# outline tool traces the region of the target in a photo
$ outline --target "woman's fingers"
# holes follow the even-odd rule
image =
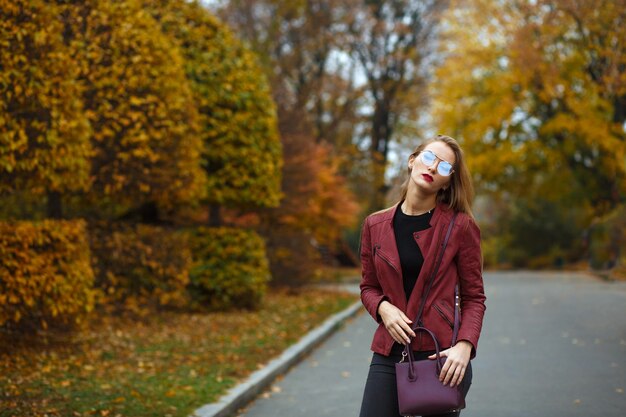
[[[406,333],[412,337],[416,336],[410,325],[413,322],[400,310],[399,310],[403,321],[402,326]]]
[[[451,388],[457,385],[462,381],[465,371],[465,366],[459,363],[457,363],[451,360],[447,360],[442,369],[440,375],[440,381],[445,385],[450,385]]]
[[[460,384],[464,377],[465,372],[465,368],[459,365],[455,371],[454,377],[452,381],[450,386],[452,387],[456,386]]]
[[[415,335],[410,326],[411,321],[399,308],[386,301],[379,306],[379,313],[389,333],[395,341],[402,344],[406,344],[410,342],[410,336],[414,337]]]
[[[394,328],[389,333],[393,336],[392,337],[396,342],[404,345],[407,344],[406,337],[402,332]]]
[[[401,339],[396,341],[403,344],[408,344],[410,341],[410,339],[406,332],[406,331],[403,326],[403,324],[406,325],[406,323],[396,323],[394,327],[394,329],[399,337]]]
[[[447,350],[440,351],[440,356],[443,357],[447,357],[448,355],[449,349],[445,349]],[[429,356],[428,355],[428,359],[436,359],[436,354],[433,354]]]
[[[408,336],[415,337],[415,334],[412,329],[406,322],[403,321],[399,323],[400,326],[405,335],[407,335],[407,339],[410,340]]]
[[[450,383],[450,387],[454,387],[460,383],[463,377],[464,373],[464,368],[460,365],[458,365],[454,370],[453,372],[449,371],[448,374],[451,374]]]

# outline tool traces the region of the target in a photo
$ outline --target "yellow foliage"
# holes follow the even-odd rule
[[[92,139],[96,151],[93,160],[94,194],[124,204],[136,205],[148,201],[155,201],[166,208],[178,203],[196,200],[204,194],[205,176],[200,165],[202,144],[198,132],[198,117],[190,86],[185,76],[184,62],[175,44],[162,33],[158,24],[137,0],[114,1],[88,0],[81,2],[63,2],[63,13],[73,52],[80,64],[80,76],[85,89],[82,98],[94,131]]]
[[[10,322],[37,327],[49,324],[70,324],[79,322],[93,309],[96,292],[93,288],[94,275],[90,263],[90,254],[85,223],[81,221],[55,221],[47,220],[38,223],[24,222],[0,222],[0,295],[0,325]]]
[[[626,35],[617,17],[624,10],[613,2],[604,2],[601,7],[590,1],[493,2],[485,0],[471,0],[453,5],[448,13],[442,52],[446,55],[445,63],[438,69],[433,87],[435,117],[437,129],[460,139],[470,156],[468,160],[480,191],[505,190],[514,194],[545,196],[580,201],[582,195],[598,207],[614,206],[626,189],[626,109],[624,75]]]
[[[191,264],[191,255],[185,235],[175,231],[160,227],[138,224],[101,222],[90,225],[90,240],[93,254],[92,261],[94,271],[96,275],[96,286],[103,291],[103,303],[139,313],[147,307],[159,307],[164,306],[183,307],[187,300],[186,287],[189,281],[188,275]]]
[[[90,129],[81,101],[82,89],[77,81],[78,67],[63,41],[61,24],[56,17],[58,8],[40,0],[0,1],[0,107],[0,192],[27,191],[35,195],[49,191],[62,192],[83,190],[89,188],[89,158],[92,153],[89,139]]]
[[[190,289],[195,302],[199,305],[209,309],[254,308],[258,307],[266,290],[270,275],[263,239],[255,231],[233,228],[222,227],[218,228],[200,228],[190,231],[190,240],[193,256],[193,266],[190,271]]]
[[[204,143],[203,162],[208,178],[207,201],[221,205],[262,207],[277,206],[281,197],[280,188],[282,157],[281,147],[276,126],[275,108],[266,78],[256,58],[231,32],[227,27],[211,15],[200,3],[181,0],[160,0],[144,2],[162,25],[163,31],[177,41],[184,57],[187,76],[191,83],[195,101],[200,113],[201,130],[200,137]]]

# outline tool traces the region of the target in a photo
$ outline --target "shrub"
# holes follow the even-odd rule
[[[305,285],[312,281],[321,264],[320,253],[311,245],[311,236],[293,227],[278,225],[270,228],[266,236],[268,251],[268,256],[272,279],[271,284],[275,286],[282,286],[297,287]]]
[[[57,221],[47,220],[40,222],[0,222],[0,325],[14,324],[18,327],[41,327],[45,328],[49,325],[78,323],[93,309],[95,294],[93,287],[94,276],[90,264],[90,251],[87,243],[86,228],[84,221]]]
[[[186,75],[191,85],[196,105],[199,110],[201,129],[199,136],[204,144],[203,162],[208,175],[207,202],[218,205],[242,207],[273,207],[278,205],[280,199],[282,155],[280,139],[277,133],[275,107],[269,86],[255,55],[238,40],[230,29],[207,11],[202,2],[182,0],[141,1],[160,24],[164,33],[177,42],[185,62]]]
[[[263,239],[255,231],[223,227],[217,228],[198,228],[192,232],[190,242],[193,255],[194,263],[190,273],[190,291],[196,303],[213,310],[218,309],[241,308],[252,309],[258,306],[265,292],[270,275]]]
[[[160,207],[170,209],[183,202],[194,201],[203,195],[205,175],[201,167],[202,142],[199,136],[198,116],[191,89],[184,70],[184,61],[177,46],[163,33],[155,20],[144,10],[139,0],[97,1],[58,1],[64,25],[63,35],[78,63],[80,81],[84,88],[82,96],[83,105],[93,132],[91,139],[95,152],[91,160],[93,182],[90,197],[98,200],[98,207],[109,203],[118,204],[131,208],[155,201]]]
[[[582,253],[584,213],[575,207],[566,207],[561,203],[548,200],[535,198],[536,199],[518,199],[510,217],[506,220],[505,231],[510,237],[506,249],[503,253],[505,258],[515,267],[529,268],[548,268],[559,267],[566,263],[579,259]]]
[[[96,285],[103,290],[103,303],[113,306],[118,309],[124,309],[138,313],[144,311],[146,307],[181,307],[187,302],[186,289],[191,258],[185,235],[162,227],[140,224],[98,222],[91,225],[90,236],[93,255],[92,262],[96,277]]]
[[[13,0],[0,2],[0,107],[0,192],[9,194],[26,190],[33,194],[52,192],[64,193],[83,190],[89,187],[90,127],[80,99],[81,90],[77,82],[78,68],[63,40],[63,27],[56,17],[58,11],[55,6],[40,0]]]
[[[595,221],[591,226],[589,230],[589,262],[592,269],[601,270],[605,270],[612,269],[618,266],[624,266],[624,254],[626,254],[626,206],[623,205],[618,207],[603,217]]]

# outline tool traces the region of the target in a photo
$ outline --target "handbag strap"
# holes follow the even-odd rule
[[[458,334],[460,323],[460,303],[459,286],[458,282],[455,286],[454,314],[454,323],[453,334],[451,343],[451,347],[455,345],[457,341]]]
[[[427,297],[430,291],[437,273],[445,251],[454,224],[458,213],[455,212],[451,220],[443,243],[442,248],[437,259],[434,269],[430,277],[430,280],[426,289],[422,296],[420,307],[415,321],[413,327],[413,331],[418,327],[423,327],[421,320]],[[455,320],[455,327],[457,327],[456,322]],[[455,298],[455,305],[457,300]],[[455,314],[455,318],[456,320],[456,312]]]

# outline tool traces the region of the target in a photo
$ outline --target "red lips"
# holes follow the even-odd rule
[[[433,181],[433,177],[428,174],[422,174],[422,176],[427,182],[431,182]]]

